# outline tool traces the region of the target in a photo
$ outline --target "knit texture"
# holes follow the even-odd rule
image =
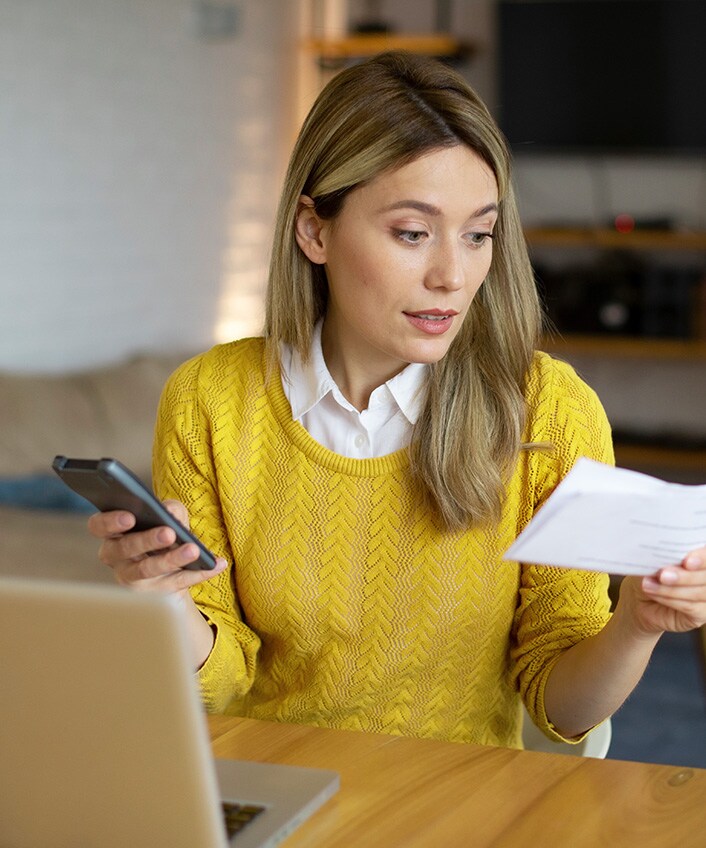
[[[153,475],[158,494],[185,502],[195,531],[208,547],[231,562],[231,570],[193,588],[194,599],[217,633],[213,651],[198,675],[208,710],[272,720],[489,744],[520,746],[521,697],[535,720],[549,735],[555,735],[544,712],[544,685],[554,662],[565,648],[601,630],[609,616],[606,575],[501,561],[503,553],[580,455],[612,463],[610,429],[596,396],[567,365],[538,352],[529,378],[527,441],[552,442],[554,451],[522,451],[508,487],[499,524],[460,532],[447,532],[425,509],[410,476],[406,449],[378,459],[351,460],[323,448],[293,419],[277,372],[266,381],[261,338],[221,345],[181,366],[163,392],[156,432]]]

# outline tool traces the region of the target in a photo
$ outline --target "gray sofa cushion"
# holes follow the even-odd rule
[[[187,355],[162,356],[144,356],[113,367],[64,375],[24,375],[0,373],[0,479],[47,473],[56,454],[79,457],[115,456],[139,475],[149,479],[151,458],[152,431],[159,397],[166,378]]]

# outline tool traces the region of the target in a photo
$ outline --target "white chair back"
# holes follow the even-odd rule
[[[611,742],[612,734],[611,720],[607,719],[591,731],[582,742],[575,744],[555,742],[546,737],[533,723],[526,711],[524,711],[522,736],[525,749],[535,751],[590,757],[602,759],[606,757]]]

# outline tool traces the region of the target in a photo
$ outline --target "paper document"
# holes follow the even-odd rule
[[[649,575],[666,566],[678,564],[689,551],[706,544],[706,485],[686,485],[666,482],[638,472],[616,468],[581,457],[505,554],[504,560],[562,566],[626,575]]]

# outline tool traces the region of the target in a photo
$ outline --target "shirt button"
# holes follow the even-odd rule
[[[366,443],[366,438],[364,435],[360,434],[355,437],[354,443],[357,448],[362,448]]]

